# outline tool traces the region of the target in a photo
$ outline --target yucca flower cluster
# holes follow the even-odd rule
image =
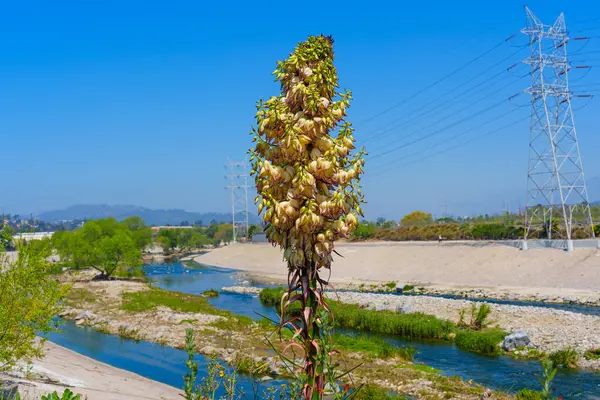
[[[338,79],[334,64],[333,39],[323,36],[314,36],[299,44],[287,60],[278,62],[274,75],[281,84],[282,94],[257,103],[257,127],[253,129],[255,148],[251,150],[254,176],[258,193],[256,203],[265,223],[268,241],[282,248],[290,269],[313,267],[317,269],[330,267],[335,240],[347,237],[357,226],[363,200],[358,183],[364,167],[364,150],[351,154],[355,148],[352,125],[345,120],[351,97],[351,92],[337,93]]]

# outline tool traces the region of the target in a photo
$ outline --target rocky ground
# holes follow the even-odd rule
[[[68,306],[61,315],[66,319],[73,320],[79,325],[86,325],[105,332],[135,339],[150,341],[174,347],[183,347],[186,328],[193,328],[196,333],[197,343],[201,353],[208,355],[215,355],[227,362],[234,363],[243,357],[269,364],[270,374],[275,374],[283,372],[282,364],[273,354],[265,340],[271,329],[259,324],[240,321],[235,317],[228,316],[221,311],[202,313],[189,313],[176,311],[168,307],[158,306],[148,311],[138,312],[126,311],[121,309],[124,293],[137,291],[150,290],[149,286],[141,282],[119,281],[91,281],[83,275],[79,275],[72,288]],[[434,372],[423,370],[409,362],[396,358],[384,360],[372,359],[360,353],[343,352],[340,360],[344,368],[352,368],[360,363],[363,365],[347,377],[357,382],[367,382],[392,390],[426,399],[450,398],[465,399],[478,399],[485,388],[442,376]],[[507,396],[497,393],[494,398],[508,398]],[[272,336],[273,342],[277,343],[277,338]]]
[[[541,307],[490,304],[492,311],[489,317],[493,324],[499,326],[508,332],[523,330],[527,333],[532,342],[540,351],[548,353],[569,348],[575,349],[581,355],[578,365],[585,368],[600,369],[600,360],[587,360],[583,357],[584,351],[600,348],[600,317]],[[331,292],[330,296],[342,302],[358,304],[379,310],[389,310],[405,312],[420,312],[458,323],[460,310],[466,310],[467,316],[473,304],[482,304],[464,300],[457,300],[426,296],[399,296],[387,294],[344,292],[340,291],[335,293]],[[260,289],[249,287],[231,287],[223,290],[245,293],[258,293]]]

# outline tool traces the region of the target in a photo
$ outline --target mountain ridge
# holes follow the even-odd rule
[[[58,210],[45,211],[36,215],[37,219],[48,222],[56,222],[66,220],[73,220],[96,219],[112,217],[121,220],[133,216],[139,216],[149,225],[178,225],[182,222],[186,221],[191,224],[197,221],[202,221],[203,225],[207,225],[213,221],[220,223],[225,222],[231,222],[232,218],[231,213],[206,212],[191,212],[181,209],[153,209],[141,206],[131,205],[84,204],[77,204]],[[249,214],[248,216],[250,224],[257,224],[261,221],[257,215]],[[242,213],[236,213],[236,218],[242,219]]]

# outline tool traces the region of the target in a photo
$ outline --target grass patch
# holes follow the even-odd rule
[[[395,281],[392,281],[385,283],[383,286],[391,290],[395,290],[397,286]]]
[[[198,321],[197,319],[184,319],[180,321],[179,325],[181,325],[185,323],[192,324]]]
[[[404,285],[402,290],[404,291],[402,292],[406,292],[414,290],[414,285],[412,285],[406,284],[408,285]]]
[[[441,372],[440,370],[430,366],[423,364],[412,364],[414,365],[409,365],[410,368],[419,371],[429,373],[437,373]],[[402,367],[406,367],[406,365],[402,365]]]
[[[437,339],[448,340],[450,333],[454,331],[455,327],[452,322],[441,320],[435,317],[419,313],[399,314],[392,311],[379,311],[363,309],[356,305],[344,304],[333,301],[329,303],[334,313],[336,326],[345,329],[352,329],[386,335],[392,335],[410,338],[429,339]]]
[[[596,349],[588,350],[584,353],[584,358],[587,360],[596,360],[600,359],[600,348]]]
[[[385,359],[395,357],[399,357],[407,361],[413,361],[416,350],[412,347],[397,347],[380,338],[363,336],[343,335],[337,334],[334,338],[335,345],[339,348],[355,352],[367,353],[369,355],[374,358]]]
[[[506,332],[500,329],[495,328],[493,329],[487,329],[479,331],[461,330],[457,332],[455,340],[457,347],[469,351],[482,355],[495,356],[500,355],[502,352],[499,343],[503,340],[506,335]]]
[[[135,340],[133,341],[139,342],[140,340],[140,335],[138,330],[137,329],[133,329],[126,326],[121,325],[118,329],[118,335],[123,338],[128,339]]]
[[[217,321],[213,324],[219,323],[222,328],[245,326],[252,324],[253,322],[250,318],[236,315],[228,311],[219,309],[214,307],[202,296],[164,290],[159,288],[152,288],[148,290],[137,292],[127,292],[122,295],[123,302],[120,308],[126,311],[137,312],[141,312],[153,310],[160,306],[168,307],[173,310],[190,313],[200,313],[224,317],[226,319]]]
[[[210,289],[205,291],[204,290],[203,295],[204,297],[211,298],[218,297],[219,295],[219,291],[212,289]]]
[[[566,349],[557,351],[550,353],[548,357],[553,363],[556,367],[575,368],[579,357],[578,353],[572,348],[568,348]]]
[[[97,301],[97,299],[93,292],[87,289],[83,288],[72,288],[67,292],[66,299],[65,297],[66,302],[70,304],[74,304],[93,303]]]
[[[541,393],[537,391],[525,388],[516,393],[516,399],[519,400],[542,400],[543,398]]]
[[[280,305],[281,299],[285,289],[281,287],[275,288],[268,288],[262,289],[259,294],[259,298],[262,303],[267,306],[272,306],[277,307]]]
[[[352,396],[352,399],[357,400],[394,400],[405,399],[405,397],[401,397],[393,394],[386,390],[377,387],[371,386],[363,386],[356,394],[355,396]]]

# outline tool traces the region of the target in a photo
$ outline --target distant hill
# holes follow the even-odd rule
[[[180,209],[151,209],[143,207],[131,205],[74,205],[62,210],[57,210],[40,213],[36,218],[42,221],[53,222],[69,220],[97,219],[111,217],[121,220],[131,216],[139,216],[149,225],[179,225],[182,221],[186,221],[192,224],[196,221],[202,221],[203,225],[208,225],[213,220],[219,223],[224,222],[231,222],[231,213],[204,213],[190,212]],[[249,215],[249,222],[256,225],[261,220],[255,215]],[[237,218],[243,219],[241,213],[235,217]]]

